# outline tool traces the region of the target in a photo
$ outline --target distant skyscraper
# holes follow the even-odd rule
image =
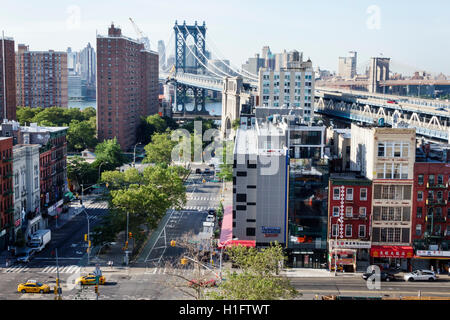
[[[16,81],[17,103],[19,106],[40,107],[49,107],[56,106],[68,108],[68,75],[67,52],[57,52],[52,50],[46,51],[29,51],[29,47],[19,43],[16,58]]]
[[[16,120],[16,85],[15,54],[14,49],[15,45],[13,39],[2,36],[0,43],[0,119]]]
[[[265,64],[265,60],[262,58],[260,58],[259,54],[255,54],[255,57],[253,58],[249,58],[246,63],[247,64],[242,65],[242,69],[253,75],[257,76],[260,68],[263,68]]]
[[[116,137],[121,146],[122,150],[126,150],[133,146],[136,140],[136,130],[140,122],[140,117],[157,113],[159,104],[158,97],[158,56],[156,52],[146,50],[141,42],[122,35],[121,30],[112,24],[106,36],[97,35],[97,133],[99,141]]]
[[[79,53],[81,79],[89,85],[95,85],[96,79],[96,54],[94,49],[89,42],[86,47]]]
[[[166,58],[165,51],[165,45],[163,40],[159,40],[158,43],[158,47],[159,61],[159,65],[160,69],[165,69]]]
[[[357,74],[356,67],[357,69],[357,52],[351,51],[350,51],[348,57],[339,57],[339,67],[338,72],[339,76],[340,76],[345,79],[353,79]]]

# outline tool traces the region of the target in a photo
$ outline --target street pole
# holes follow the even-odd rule
[[[104,163],[103,161],[99,166],[98,180],[100,181],[100,176],[101,170],[100,172],[101,167]]]
[[[59,270],[58,253],[57,248],[55,248],[56,254],[57,273],[57,288],[58,296],[58,300],[61,300],[61,294],[60,285],[59,278],[60,280],[59,274]]]
[[[90,246],[89,248],[90,240],[90,232],[89,217],[87,212],[86,209],[83,209],[83,211],[86,215],[88,228],[88,251],[87,249],[88,257],[88,266],[90,263]]]
[[[126,264],[128,267],[128,248],[129,232],[129,213],[127,210],[127,218],[126,233],[126,237],[127,241],[126,239],[127,244],[125,252],[126,258]]]
[[[133,167],[135,167],[135,162],[136,150],[136,146],[142,143],[140,143],[140,142],[136,144],[135,144],[134,148],[133,161]]]

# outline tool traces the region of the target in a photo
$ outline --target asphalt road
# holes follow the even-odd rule
[[[379,288],[369,288],[367,283],[359,276],[353,277],[346,277],[306,278],[290,278],[292,285],[304,295],[299,299],[313,299],[315,295],[337,295],[348,296],[385,297],[416,296],[420,293],[423,296],[441,296],[450,297],[450,277],[446,276],[440,276],[438,280],[431,282],[426,281],[422,282],[406,282],[401,280],[388,282],[381,282]]]
[[[169,210],[165,217],[164,217],[141,253],[134,264],[134,266],[147,267],[158,267],[166,263],[165,262],[181,255],[183,251],[179,248],[170,246],[170,241],[179,239],[188,233],[192,233],[197,236],[203,229],[203,223],[206,219],[209,209],[217,209],[220,199],[220,194],[221,182],[213,182],[213,175],[201,174],[192,173],[186,181],[186,188],[187,202],[183,210]],[[202,171],[207,166],[202,166]],[[195,173],[196,166],[193,170]]]

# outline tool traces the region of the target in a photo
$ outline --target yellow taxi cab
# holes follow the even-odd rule
[[[25,293],[46,293],[50,292],[50,286],[46,284],[44,284],[35,280],[29,280],[25,283],[20,283],[18,286],[18,292]]]
[[[83,285],[96,284],[96,276],[93,274],[87,274],[89,275],[79,277],[76,281],[76,285],[77,284],[79,283]],[[99,284],[105,284],[106,280],[107,279],[103,276],[100,276],[99,279]]]

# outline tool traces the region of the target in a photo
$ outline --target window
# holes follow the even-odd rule
[[[424,181],[424,176],[423,174],[419,174],[418,177],[418,183],[419,185],[423,185]]]
[[[423,201],[423,191],[418,191],[417,194],[417,201]]]
[[[366,234],[366,229],[365,225],[359,225],[359,227],[358,234],[360,238],[364,238]]]
[[[384,157],[385,155],[385,147],[384,143],[379,143],[378,146],[378,157]]]
[[[245,171],[237,171],[236,176],[247,176],[247,172]]]
[[[423,207],[417,207],[416,214],[416,218],[422,218],[423,211]]]
[[[339,200],[340,198],[340,188],[338,187],[334,187],[333,190],[333,200]]]
[[[367,188],[361,188],[360,191],[360,200],[367,200]]]
[[[416,236],[421,236],[422,234],[422,226],[421,224],[417,224],[416,227]]]
[[[347,188],[346,200],[348,200],[352,201],[353,199],[353,188]]]
[[[254,228],[246,228],[246,236],[255,236],[255,233],[256,229]]]
[[[438,175],[437,178],[437,184],[443,184],[443,179],[444,181],[443,176],[444,175]]]
[[[434,175],[429,175],[429,177],[428,181],[430,185],[434,185],[435,184],[435,180]]]
[[[246,202],[247,198],[247,195],[245,194],[236,194],[236,201],[239,202]]]
[[[332,227],[332,237],[336,237],[338,234],[337,229],[338,231],[338,226],[337,224],[333,224]]]
[[[237,205],[236,208],[236,210],[240,210],[245,211],[246,210],[246,206],[244,205]]]
[[[366,217],[366,207],[360,207],[359,210],[359,216],[362,217]]]
[[[341,209],[337,206],[333,206],[333,210],[332,213],[333,217],[338,217],[339,215],[339,209]]]
[[[348,217],[353,217],[353,208],[351,207],[346,207],[345,216]]]
[[[442,200],[443,198],[443,192],[441,191],[437,191],[437,200]]]
[[[352,237],[352,225],[347,224],[346,226],[345,224],[345,236],[348,237]]]

